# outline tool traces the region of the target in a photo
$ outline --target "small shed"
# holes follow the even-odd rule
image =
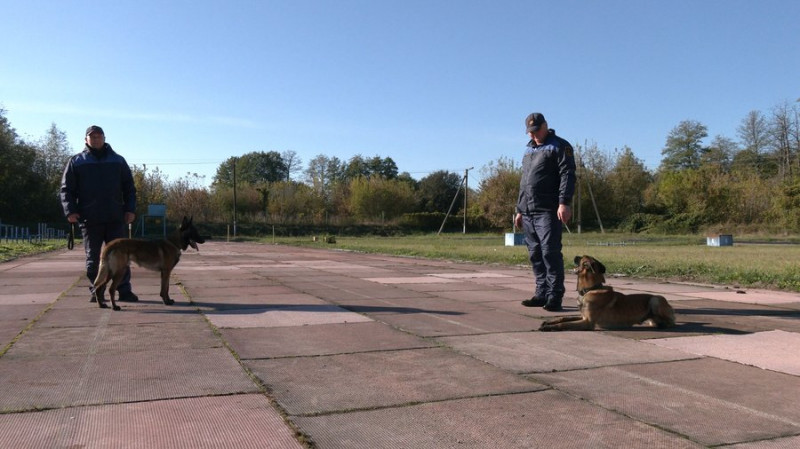
[[[525,245],[525,241],[524,234],[520,233],[505,233],[505,246],[516,246]]]
[[[713,246],[717,247],[722,246],[733,246],[733,236],[729,234],[721,234],[715,235],[707,236],[707,246]]]
[[[142,223],[142,237],[147,238],[162,238],[166,237],[166,204],[149,204],[147,214],[141,217]]]

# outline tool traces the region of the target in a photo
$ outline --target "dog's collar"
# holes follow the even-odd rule
[[[606,287],[601,283],[600,283],[590,287],[579,290],[579,296],[583,296],[590,291],[595,290],[602,289]]]

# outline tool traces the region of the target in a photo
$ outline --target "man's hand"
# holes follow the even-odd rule
[[[124,217],[125,221],[126,224],[130,224],[134,222],[136,216],[135,214],[130,212],[126,212]]]
[[[522,215],[521,213],[517,213],[515,216],[514,220],[514,224],[517,229],[522,229]]]
[[[69,223],[78,223],[80,216],[78,213],[72,213],[67,216],[67,219]]]
[[[572,214],[570,206],[562,204],[560,204],[558,208],[557,215],[559,219],[562,223],[567,224],[571,218]]]

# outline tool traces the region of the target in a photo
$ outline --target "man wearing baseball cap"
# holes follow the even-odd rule
[[[525,120],[526,132],[530,138],[523,157],[519,196],[516,207],[517,213],[514,220],[516,227],[523,230],[534,274],[536,286],[534,296],[530,299],[522,301],[522,305],[528,307],[541,307],[549,311],[562,311],[562,302],[565,291],[564,282],[564,268],[562,251],[562,223],[566,224],[571,218],[571,203],[575,185],[575,164],[572,145],[555,134],[555,130],[549,129],[543,113],[530,113]]]
[[[127,225],[135,220],[136,198],[136,191],[131,170],[124,158],[115,152],[105,140],[105,135],[101,126],[93,125],[87,128],[85,134],[85,146],[82,152],[71,157],[66,166],[62,177],[60,197],[65,216],[70,223],[78,223],[81,229],[86,257],[86,272],[90,283],[91,301],[95,300],[92,285],[98,273],[100,253],[103,245],[117,238],[127,237]],[[118,289],[120,301],[137,301],[138,297],[132,291],[130,281],[129,267]]]

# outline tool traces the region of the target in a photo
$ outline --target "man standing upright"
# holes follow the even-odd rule
[[[528,142],[522,164],[522,172],[519,195],[516,207],[515,225],[523,231],[536,283],[534,296],[530,299],[522,301],[522,305],[528,307],[541,307],[549,311],[562,311],[562,302],[565,291],[564,280],[564,267],[562,251],[562,223],[566,224],[572,218],[571,203],[575,185],[575,169],[574,152],[570,143],[555,134],[555,130],[550,129],[542,113],[532,113],[525,118],[526,131],[531,140]]]
[[[98,273],[100,253],[103,245],[117,238],[127,237],[126,225],[135,221],[136,191],[131,170],[124,158],[115,152],[105,140],[104,132],[101,127],[94,125],[87,128],[85,135],[85,146],[82,152],[71,157],[66,166],[62,177],[60,197],[65,216],[70,223],[79,223],[81,229],[86,257],[86,271],[92,293],[91,302],[95,299],[92,285]],[[130,281],[130,269],[127,270],[119,289],[119,301],[137,301],[138,297],[132,291]]]

